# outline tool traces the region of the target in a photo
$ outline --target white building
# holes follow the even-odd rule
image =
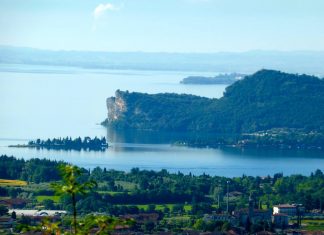
[[[17,216],[49,216],[49,217],[65,215],[67,214],[67,211],[61,210],[30,210],[14,209],[10,209],[9,212],[9,214],[12,214],[12,212],[15,212]]]
[[[299,209],[300,214],[301,213],[303,213],[305,208],[300,205],[294,204],[281,204],[273,207],[273,215],[278,214],[285,214],[289,216],[296,216]]]

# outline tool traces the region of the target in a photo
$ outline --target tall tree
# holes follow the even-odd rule
[[[96,182],[92,180],[81,183],[79,179],[82,173],[81,169],[75,166],[69,165],[61,165],[59,168],[62,179],[63,180],[59,183],[53,183],[52,186],[58,195],[68,195],[71,197],[73,210],[73,222],[74,234],[77,234],[77,213],[76,206],[77,198],[76,198],[78,194],[86,194],[87,192],[88,191],[97,186]]]

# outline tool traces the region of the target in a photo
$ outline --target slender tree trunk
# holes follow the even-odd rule
[[[77,218],[76,203],[76,196],[73,192],[72,197],[73,213],[73,220],[74,234],[76,235],[77,233]]]

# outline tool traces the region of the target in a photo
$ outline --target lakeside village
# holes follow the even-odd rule
[[[249,201],[249,207],[228,212],[228,204],[229,200],[241,195],[241,192],[230,192],[225,195],[227,202],[227,209],[221,213],[214,211],[208,214],[204,214],[201,221],[207,224],[217,223],[226,224],[229,230],[221,232],[202,232],[198,230],[192,229],[185,230],[181,233],[175,234],[201,234],[205,235],[212,234],[226,234],[230,235],[249,234],[267,235],[276,234],[289,234],[293,235],[302,234],[324,234],[324,231],[315,232],[303,230],[304,221],[308,222],[315,219],[324,220],[324,212],[317,210],[306,212],[304,206],[300,204],[284,204],[276,205],[271,209],[256,209],[255,202],[250,196]],[[13,229],[18,219],[27,221],[31,224],[41,223],[45,218],[53,222],[62,221],[64,218],[69,216],[69,212],[65,210],[28,209],[18,209],[26,206],[30,201],[26,199],[0,199],[0,205],[8,207],[7,214],[0,217],[0,231],[8,232],[8,234],[15,234]],[[122,219],[132,219],[138,226],[145,227],[149,224],[153,227],[158,225],[162,218],[161,211],[156,211],[152,210],[145,212],[145,211],[135,214],[127,214],[119,216]],[[135,227],[121,226],[116,228],[112,234],[148,234],[144,232],[133,230]],[[262,226],[262,231],[251,233],[251,226]],[[176,233],[167,230],[159,232],[154,232],[154,234],[162,234],[164,235]],[[174,214],[182,215],[179,211]],[[34,234],[26,232],[21,234]],[[266,231],[271,228],[272,232]]]
[[[307,176],[299,174],[285,176],[281,173],[277,173],[272,176],[243,176],[230,178],[219,176],[184,174],[180,172],[170,173],[166,170],[152,171],[133,168],[129,172],[113,170],[97,167],[91,170],[71,165],[65,162],[59,162],[46,159],[19,159],[11,156],[1,155],[0,160],[0,234],[137,234],[180,234],[205,235],[210,234],[235,235],[256,234],[260,235],[283,234],[324,234],[324,176],[323,172],[319,169]],[[48,232],[47,228],[53,229]]]

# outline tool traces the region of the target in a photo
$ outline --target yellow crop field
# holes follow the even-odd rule
[[[26,181],[18,180],[1,179],[0,179],[0,186],[26,186],[27,184],[27,182]]]

